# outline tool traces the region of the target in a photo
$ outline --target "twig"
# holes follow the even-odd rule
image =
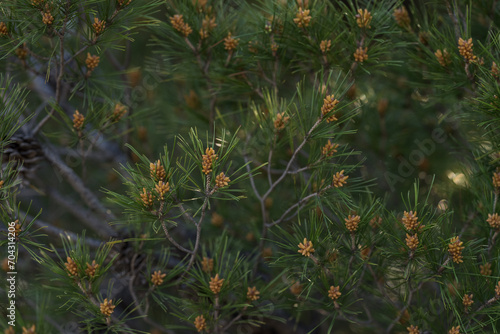
[[[262,197],[263,199],[267,198],[270,194],[276,187],[286,176],[294,161],[297,155],[305,144],[306,144],[315,128],[320,124],[322,120],[318,119],[310,129],[305,136],[303,140],[295,150],[286,167],[283,173],[272,185],[268,190]]]
[[[244,314],[244,311],[248,308],[245,306],[239,314],[230,321],[227,325],[222,328],[222,333],[225,333],[234,323],[240,319],[241,319]]]
[[[494,194],[493,208],[492,212],[494,213],[496,209],[496,207],[498,200],[498,193],[496,190]]]
[[[41,229],[41,232],[45,232],[49,235],[56,237],[63,237],[75,240],[79,238],[83,240],[89,246],[94,248],[98,248],[102,245],[101,241],[93,238],[87,237],[83,238],[75,233],[69,231],[65,229],[61,229],[50,224],[38,218],[34,222],[34,226]],[[19,212],[19,218],[24,219],[31,221],[35,218],[28,214],[23,212]]]
[[[188,265],[183,273],[180,277],[178,281],[180,282],[193,265],[199,248],[200,243],[201,231],[201,226],[205,216],[209,198],[210,194],[212,193],[209,188],[210,184],[210,176],[207,176],[206,180],[205,197],[206,195],[203,205],[202,205],[200,218],[196,224],[196,235],[195,244],[192,251],[190,252],[191,256]]]
[[[284,212],[280,218],[272,222],[273,223],[266,224],[266,227],[269,228],[277,224],[281,223],[286,216],[293,210],[304,203],[308,201],[312,198],[316,197],[322,193],[327,189],[331,188],[331,186],[330,185],[321,190],[321,191],[310,194],[307,196],[303,198],[296,203],[291,206]]]
[[[269,186],[272,186],[273,182],[272,183],[271,172],[271,168],[273,152],[274,147],[276,143],[277,134],[275,133],[273,137],[272,143],[269,151],[268,158],[268,166],[267,170]]]
[[[373,269],[369,263],[367,263],[367,267],[369,270],[379,290],[382,294],[384,297],[386,301],[389,301],[396,309],[398,306],[396,304],[388,294],[383,284],[381,283],[380,283],[379,279],[375,273]]]
[[[95,306],[100,307],[100,303],[90,291],[83,287],[80,280],[75,280],[78,286],[82,292]],[[131,328],[122,321],[121,321],[116,317],[112,315],[107,318],[108,320],[108,327],[110,324],[111,320],[115,323],[119,324],[131,332]]]
[[[67,65],[82,53],[95,44],[97,40],[95,38],[88,42],[90,43],[85,45],[76,52],[73,55],[73,56],[68,59],[64,64]]]
[[[411,288],[408,297],[407,303],[400,309],[399,310],[398,316],[394,319],[387,329],[386,333],[389,334],[396,323],[400,321],[400,320],[404,314],[405,311],[407,310],[411,303],[413,296],[413,295],[416,290],[412,289]],[[411,285],[411,277],[410,277],[408,283],[409,288]]]
[[[499,233],[499,230],[496,230],[493,235],[489,240],[488,251],[488,255],[491,255],[491,252],[495,243],[495,240]],[[491,236],[491,233],[490,234]]]
[[[452,21],[454,26],[454,30],[457,42],[460,37],[460,29],[458,20],[455,14],[453,13],[449,0],[446,0],[446,7],[449,15]]]
[[[214,84],[212,80],[209,75],[209,69],[211,58],[211,47],[208,48],[207,51],[208,56],[206,61],[204,63],[199,52],[193,45],[187,37],[185,37],[185,41],[188,46],[192,51],[196,59],[203,76],[206,80],[207,88],[209,92],[212,97],[210,102],[209,125],[209,131],[215,131],[214,126],[215,107],[217,98],[215,91]]]
[[[353,261],[354,261],[356,248],[355,235],[352,231],[350,234],[351,238],[351,252],[352,252],[348,265],[347,271],[350,276],[351,274],[351,269]]]
[[[128,281],[128,288],[131,295],[136,306],[136,308],[141,315],[145,315],[144,312],[141,307],[141,303],[139,301],[135,292],[134,283],[136,276],[135,262],[138,256],[138,253],[135,253],[132,258],[130,264],[130,271],[131,271],[129,280]],[[139,249],[141,249],[143,244],[142,240],[139,246]]]
[[[194,253],[193,252],[185,248],[179,244],[173,239],[169,233],[165,223],[166,222],[162,221],[161,224],[165,234],[167,238],[175,247],[184,252],[190,254]]]
[[[65,58],[64,43],[64,38],[66,31],[67,25],[69,18],[69,9],[71,4],[71,0],[67,0],[66,5],[65,11],[65,15],[62,28],[60,32],[56,32],[59,38],[59,52],[60,54],[58,75],[56,81],[56,87],[55,100],[56,104],[59,104],[61,99],[61,85],[64,74],[65,63],[64,58]],[[51,108],[51,111],[39,122],[37,126],[33,129],[32,134],[36,135],[43,126],[53,115],[55,108]]]
[[[306,144],[315,128],[322,122],[322,118],[318,118],[318,119],[309,130],[304,137],[303,141],[299,145],[295,150],[287,164],[284,171],[281,175],[269,188],[266,192],[261,198],[260,201],[262,216],[262,228],[259,245],[259,254],[262,250],[264,245],[264,240],[267,236],[268,224],[267,225],[266,220],[265,200],[282,180],[287,176],[290,169],[297,155],[301,150],[305,144]],[[254,268],[254,274],[256,271],[258,261],[256,261]],[[283,214],[281,218],[284,218]],[[289,213],[285,212],[287,214]]]
[[[247,171],[249,174],[250,183],[255,195],[259,201],[262,201],[262,198],[259,192],[256,187],[254,177],[251,173],[250,165],[249,164],[249,160],[247,156],[245,155],[244,154],[244,159]]]
[[[215,324],[214,327],[214,332],[215,334],[219,334],[220,330],[218,322],[219,312],[220,305],[219,304],[219,296],[218,293],[215,297],[214,314],[213,316]]]
[[[146,304],[145,309],[142,309],[141,304],[139,301],[135,292],[136,289],[134,285],[134,282],[137,276],[136,272],[137,272],[135,265],[136,260],[140,253],[135,253],[131,261],[130,267],[131,271],[128,287],[130,293],[134,301],[137,310],[142,317],[141,319],[145,322],[161,330],[166,333],[173,334],[174,332],[166,328],[160,324],[152,320],[147,315],[149,307],[148,297],[154,289],[154,286],[148,289],[144,297]],[[142,240],[138,248],[141,249],[144,243]],[[141,266],[143,266],[145,262],[141,262]]]
[[[466,221],[459,234],[459,237],[462,237],[462,234],[466,231],[470,224],[476,216],[476,213],[472,212],[474,213],[470,213],[467,221]]]
[[[476,313],[489,306],[496,301],[500,299],[496,296],[490,299],[484,304],[475,311]]]
[[[59,204],[65,208],[74,216],[80,221],[97,233],[100,237],[107,238],[117,233],[108,225],[104,223],[91,212],[74,202],[60,194],[57,190],[51,188],[47,188],[46,193],[54,200]]]
[[[197,225],[197,223],[192,216],[188,212],[184,207],[182,204],[183,203],[178,203],[178,207],[182,210],[182,215],[190,221],[195,225]]]

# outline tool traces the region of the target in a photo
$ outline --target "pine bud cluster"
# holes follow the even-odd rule
[[[212,170],[212,166],[214,161],[218,158],[213,149],[214,148],[207,148],[204,155],[202,155],[202,170],[205,175],[208,175]]]
[[[332,94],[333,95],[328,95],[324,98],[323,103],[323,105],[321,109],[321,113],[322,117],[326,117],[330,112],[334,110],[336,106],[339,102],[340,101],[334,98],[336,97]],[[327,117],[327,123],[329,123],[337,120],[337,119],[333,114]]]
[[[463,242],[459,240],[459,236],[454,236],[456,237],[451,238],[448,248],[449,254],[451,255],[453,262],[458,263],[462,263],[463,259],[462,252],[465,247],[463,246]]]
[[[293,20],[296,25],[300,28],[305,28],[309,26],[312,17],[308,14],[310,14],[310,10],[308,9],[304,9],[301,7],[299,7],[296,16]]]

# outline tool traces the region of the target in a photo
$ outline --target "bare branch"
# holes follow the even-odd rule
[[[84,183],[78,175],[68,166],[46,145],[42,147],[44,155],[49,162],[56,168],[63,177],[73,188],[81,197],[84,202],[93,210],[101,214],[108,220],[113,220],[117,218],[111,213],[111,211],[102,205],[100,200],[86,187]]]
[[[98,218],[91,212],[75,202],[64,196],[54,189],[47,189],[46,192],[51,198],[63,207],[68,210],[71,214],[77,218],[88,227],[102,237],[107,238],[117,233],[107,224],[103,220]]]

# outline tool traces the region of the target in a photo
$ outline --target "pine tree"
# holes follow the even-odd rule
[[[0,213],[6,237],[0,243],[7,283],[5,310],[10,317],[0,319],[4,333],[191,333],[258,333],[261,326],[280,332],[425,333],[493,333],[500,325],[499,238],[500,148],[500,37],[497,1],[362,1],[292,0],[255,1],[17,0],[0,3],[0,102],[0,144],[2,163],[0,174]],[[6,308],[15,301],[15,313]]]

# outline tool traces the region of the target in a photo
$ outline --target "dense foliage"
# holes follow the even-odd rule
[[[4,280],[0,322],[5,333],[411,333],[496,333],[500,325],[500,218],[497,204],[500,191],[500,2],[453,0],[435,1],[275,0],[271,1],[175,0],[0,0],[0,144],[2,163],[0,174],[0,212],[3,237],[0,242]]]

